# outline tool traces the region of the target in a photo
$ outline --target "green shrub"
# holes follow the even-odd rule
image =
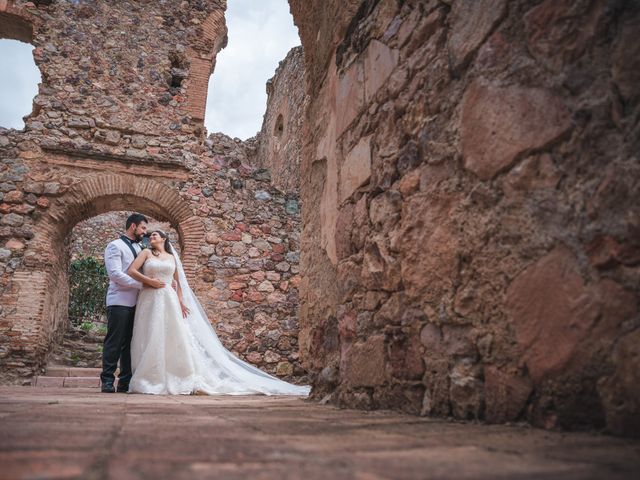
[[[92,322],[89,322],[85,321],[80,324],[80,329],[84,331],[88,332],[92,330],[94,325]]]
[[[93,323],[106,313],[105,300],[108,281],[106,270],[101,261],[94,257],[81,257],[70,263],[69,280],[70,278],[69,318],[72,325],[77,326],[87,331],[93,327]],[[90,324],[89,329],[84,325]]]

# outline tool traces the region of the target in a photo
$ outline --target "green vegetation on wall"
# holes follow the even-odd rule
[[[105,300],[106,292],[108,285],[108,279],[106,270],[101,261],[94,257],[81,257],[71,262],[69,276],[70,280],[69,317],[71,324],[77,327],[83,324],[96,322],[104,315],[106,315]]]

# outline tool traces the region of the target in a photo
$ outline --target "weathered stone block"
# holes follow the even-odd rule
[[[367,182],[371,175],[371,135],[361,139],[355,147],[347,154],[339,172],[340,180],[340,202],[344,201],[352,195],[355,190]]]
[[[40,195],[40,194],[44,193],[44,184],[41,182],[26,182],[23,186],[23,191],[27,193],[31,193]]]
[[[121,136],[120,132],[113,130],[109,130],[106,134],[104,140],[104,142],[110,145],[114,145],[114,146],[119,144],[121,140]]]
[[[340,374],[342,382],[348,386],[357,387],[367,387],[376,386],[384,383],[386,379],[385,366],[385,360],[386,356],[385,352],[384,337],[380,335],[370,337],[366,341],[353,344],[347,351],[342,354],[340,369]]]
[[[548,147],[570,129],[571,121],[569,113],[560,97],[544,89],[514,86],[508,87],[496,87],[475,81],[468,89],[463,103],[460,130],[461,144],[465,167],[483,180],[488,180],[511,165],[518,156],[527,152]]]
[[[529,49],[534,56],[548,67],[558,71],[565,65],[574,61],[582,55],[592,42],[606,12],[606,1],[545,0],[530,10],[524,17],[525,28]]]
[[[396,223],[399,218],[402,206],[402,198],[400,193],[394,190],[390,190],[379,195],[372,199],[369,208],[369,217],[373,225],[377,227],[385,226],[385,230]]]
[[[16,190],[12,190],[14,191],[7,192],[4,196],[3,201],[7,203],[14,204],[22,203],[24,200],[24,194],[22,191]]]
[[[275,289],[273,285],[270,281],[266,280],[262,282],[257,286],[258,291],[263,292],[270,293],[274,291]]]
[[[387,45],[377,40],[372,40],[368,46],[364,53],[364,80],[365,102],[368,103],[372,100],[379,89],[383,86],[398,64],[399,54],[398,50],[389,48]]]
[[[508,287],[506,304],[519,346],[532,378],[537,383],[554,374],[570,371],[570,362],[577,362],[578,366],[588,363],[589,357],[598,350],[597,345],[610,346],[616,336],[621,325],[636,308],[634,296],[612,282],[605,281],[588,286],[583,279],[577,260],[566,247],[558,247],[523,271]]]
[[[358,60],[351,64],[346,71],[338,75],[337,79],[335,103],[336,119],[336,136],[339,137],[352,122],[364,107],[365,101],[364,74],[364,67],[362,61]]]
[[[495,366],[490,365],[485,367],[484,372],[485,400],[486,408],[485,416],[488,422],[500,423],[516,420],[523,411],[525,407],[533,388],[531,381],[526,377],[513,374],[500,369]]]
[[[483,384],[480,378],[480,370],[479,365],[475,364],[471,359],[462,359],[454,365],[449,376],[450,378],[450,389],[449,393],[451,401],[452,411],[454,417],[464,419],[477,419],[481,417],[484,405],[484,395]]]
[[[423,360],[422,349],[419,337],[413,332],[402,333],[398,332],[389,339],[388,349],[389,357],[389,369],[392,376],[399,379],[406,380],[420,380],[425,370],[425,366]]]
[[[448,41],[449,59],[451,68],[455,75],[459,75],[477,49],[505,15],[507,4],[506,0],[458,0],[453,3],[451,15],[451,28]]]
[[[636,437],[640,436],[640,372],[637,367],[640,356],[640,330],[636,330],[621,338],[615,348],[612,358],[615,369],[614,373],[604,378],[599,382],[598,389],[604,406],[607,422],[607,427],[612,433]]]
[[[14,213],[10,213],[3,216],[1,221],[0,222],[4,225],[6,225],[14,227],[18,227],[24,224],[24,220],[23,216]]]
[[[630,101],[637,101],[640,97],[640,93],[638,87],[640,83],[640,42],[635,41],[640,30],[640,14],[636,11],[635,15],[629,15],[624,18],[622,22],[621,32],[614,52],[612,70],[612,77],[623,97]]]
[[[67,125],[71,128],[83,129],[87,129],[95,127],[95,122],[93,119],[84,117],[72,117],[67,121]]]
[[[364,252],[361,275],[364,284],[367,288],[379,290],[394,291],[400,286],[401,278],[400,264],[398,260],[391,255],[381,238],[367,241]]]
[[[292,375],[294,371],[294,368],[292,364],[288,362],[279,362],[276,367],[276,375],[280,376],[281,377],[287,377]]]
[[[56,182],[45,182],[44,185],[43,189],[43,193],[47,195],[56,195],[61,192],[60,191],[62,187],[60,183]]]
[[[439,302],[441,297],[452,289],[457,279],[459,262],[458,249],[458,238],[448,223],[450,213],[455,207],[457,199],[453,197],[420,195],[416,194],[404,205],[402,219],[398,229],[392,232],[390,249],[399,254],[403,284],[407,294],[416,298],[420,297],[424,301]]]

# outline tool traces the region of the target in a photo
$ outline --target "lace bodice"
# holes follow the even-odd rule
[[[146,276],[160,280],[170,286],[171,284],[176,266],[173,258],[162,259],[151,256],[146,260],[143,266],[143,272]]]

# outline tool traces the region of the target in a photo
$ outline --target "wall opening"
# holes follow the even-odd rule
[[[68,271],[72,233],[80,222],[105,213],[116,211],[137,211],[162,222],[170,222],[178,234],[182,263],[188,279],[193,282],[197,271],[199,251],[205,236],[204,226],[200,218],[195,215],[187,202],[171,187],[150,178],[128,175],[103,174],[90,177],[78,183],[59,201],[52,205],[39,223],[25,256],[33,255],[37,260],[23,265],[15,275],[12,290],[19,300],[11,316],[19,320],[21,327],[25,333],[15,340],[16,344],[28,343],[35,346],[26,360],[34,372],[43,367],[52,348],[60,340],[67,322],[69,303],[69,284]],[[27,358],[18,350],[15,357]]]
[[[176,52],[171,55],[171,66],[169,80],[170,93],[173,95],[177,95],[179,93],[184,81],[188,75],[188,70],[185,58]]]
[[[107,330],[105,299],[108,280],[104,266],[103,252],[107,244],[121,235],[124,229],[124,223],[132,211],[112,211],[81,221],[71,231],[65,243],[65,248],[68,265],[68,274],[69,298],[66,323],[63,327],[64,333],[56,342],[48,360],[49,365],[96,368],[101,367],[102,343]],[[180,240],[178,232],[167,222],[162,222],[149,217],[148,232],[159,229],[168,233],[173,245],[180,250]]]
[[[279,114],[276,120],[275,126],[274,129],[274,134],[277,138],[281,138],[283,134],[284,130],[284,124],[283,115]]]
[[[1,65],[2,71],[0,78],[0,127],[20,129],[24,128],[24,117],[31,115],[33,108],[33,98],[38,94],[38,85],[41,81],[41,75],[33,57],[33,45],[20,41],[6,38],[0,40],[0,57],[4,60]]]
[[[278,64],[294,46],[300,45],[300,39],[292,18],[287,0],[263,0],[259,2],[251,0],[235,0],[228,3],[228,8],[225,15],[227,24],[229,43],[217,56],[215,71],[209,81],[205,122],[208,133],[219,132],[245,140],[257,134],[261,127],[267,99],[265,88],[266,81],[273,76]]]

